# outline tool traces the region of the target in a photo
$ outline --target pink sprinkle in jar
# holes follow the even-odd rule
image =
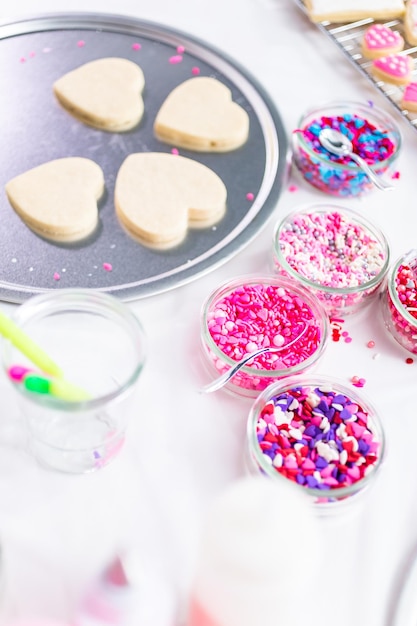
[[[377,294],[388,271],[390,252],[387,240],[382,232],[374,225],[354,211],[334,205],[313,204],[294,211],[277,224],[274,231],[272,260],[274,271],[295,280],[301,285],[316,295],[330,317],[343,317],[357,313],[365,308]]]
[[[393,338],[404,348],[413,354],[417,354],[417,250],[412,250],[397,260],[390,272],[386,282],[385,290],[381,293],[382,313],[385,325]]]
[[[309,495],[318,512],[326,514],[338,510],[337,503],[357,501],[350,498],[362,491],[375,479],[383,459],[385,448],[385,438],[383,428],[375,408],[362,395],[339,380],[326,376],[303,376],[281,380],[265,389],[255,401],[250,411],[247,424],[246,466],[249,473],[261,473],[268,478],[278,481],[289,481]]]
[[[353,152],[362,157],[376,174],[388,177],[399,154],[401,146],[401,135],[398,127],[389,114],[373,105],[357,102],[327,102],[310,109],[301,116],[296,129],[292,132],[292,143],[293,163],[306,182],[323,192],[340,198],[347,197],[358,197],[376,188],[363,170],[348,156],[336,156],[323,147],[318,139],[321,130],[330,128],[340,132],[352,142]]]
[[[203,305],[201,317],[201,330],[202,350],[209,374],[215,379],[233,367],[240,360],[256,350],[269,347],[274,350],[264,352],[242,367],[224,387],[242,396],[253,397],[278,379],[307,371],[315,365],[323,354],[329,336],[329,322],[326,314],[316,296],[287,278],[272,276],[245,276],[236,278],[222,285],[211,294]]]

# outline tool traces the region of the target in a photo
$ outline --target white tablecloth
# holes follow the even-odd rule
[[[144,325],[148,340],[148,359],[141,379],[135,418],[130,425],[127,442],[119,458],[105,469],[89,476],[68,476],[41,469],[27,452],[24,432],[8,381],[0,375],[0,543],[4,549],[2,618],[30,616],[69,618],[87,582],[96,576],[118,550],[127,550],[136,570],[145,572],[140,600],[146,626],[169,626],[184,608],[192,576],[202,520],[213,498],[244,472],[242,462],[246,420],[250,402],[220,392],[205,397],[196,390],[207,379],[199,361],[199,318],[202,301],[221,282],[238,274],[267,272],[274,221],[302,203],[331,200],[292,175],[291,182],[298,190],[284,189],[273,216],[251,244],[221,267],[186,285],[164,294],[129,303]],[[256,76],[275,102],[289,134],[306,108],[326,100],[371,100],[396,115],[404,141],[397,167],[401,174],[393,193],[374,192],[363,198],[339,203],[362,212],[388,235],[393,259],[416,245],[417,213],[415,209],[417,134],[290,0],[105,0],[39,1],[17,0],[1,3],[0,19],[48,11],[90,11],[132,15],[186,31],[225,51]],[[348,382],[354,374],[368,380],[363,390],[379,410],[387,436],[387,458],[378,481],[366,496],[360,517],[327,524],[323,549],[328,570],[318,602],[322,607],[320,624],[381,626],[389,612],[402,568],[417,538],[417,475],[416,364],[406,365],[407,354],[386,335],[376,303],[365,314],[345,321],[352,343],[331,343],[316,372],[334,374]],[[11,314],[15,305],[1,303],[2,310]],[[372,351],[365,345],[371,338],[377,345]]]

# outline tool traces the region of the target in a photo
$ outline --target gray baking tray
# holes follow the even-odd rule
[[[37,293],[55,289],[77,287],[98,289],[127,300],[153,295],[192,280],[225,262],[253,239],[274,210],[287,173],[288,142],[279,113],[263,88],[238,64],[219,51],[187,34],[156,24],[124,16],[86,13],[34,15],[7,23],[0,23],[0,74],[1,78],[0,119],[1,152],[0,161],[0,300],[20,302]],[[181,149],[179,154],[199,161],[211,168],[223,179],[228,191],[227,215],[216,226],[202,230],[190,230],[184,242],[171,250],[157,251],[138,244],[121,228],[115,215],[113,200],[114,183],[119,168],[128,153],[146,151],[170,152],[172,147],[157,140],[153,135],[153,122],[159,107],[173,88],[192,76],[193,67],[199,67],[200,75],[218,78],[231,89],[233,99],[246,109],[250,117],[250,134],[247,143],[239,149],[228,153],[198,153]],[[89,239],[77,244],[55,244],[36,235],[25,226],[8,203],[3,187],[9,179],[41,163],[66,156],[84,156],[97,162],[105,173],[106,195],[99,205],[100,223],[98,230]],[[144,72],[146,84],[144,92],[145,114],[139,126],[128,133],[113,134],[91,128],[76,120],[59,105],[52,92],[52,84],[58,77],[88,61],[109,56],[123,57],[138,63]],[[178,54],[178,45],[185,49],[180,63],[171,64],[169,58]],[[252,202],[246,198],[247,193],[255,195]]]
[[[364,34],[367,28],[375,22],[381,23],[402,35],[405,41],[404,49],[401,53],[413,59],[414,63],[414,68],[412,72],[412,80],[417,81],[417,47],[410,46],[405,38],[403,20],[399,19],[389,20],[376,20],[368,18],[349,23],[333,23],[327,21],[315,24],[344,54],[349,60],[377,89],[406,121],[410,123],[413,128],[417,129],[417,113],[405,109],[401,103],[402,98],[405,87],[392,84],[374,77],[371,70],[372,62],[361,54],[361,46]],[[308,12],[303,0],[294,0],[300,9],[308,16]]]

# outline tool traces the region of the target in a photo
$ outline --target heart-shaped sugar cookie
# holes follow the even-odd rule
[[[398,31],[394,31],[384,24],[377,23],[370,26],[365,32],[362,45],[362,50],[363,54],[366,58],[373,59],[390,54],[393,54],[401,51],[404,46],[404,39]]]
[[[413,67],[413,60],[408,56],[397,54],[392,54],[375,59],[372,64],[372,70],[375,77],[391,83],[401,85],[409,83],[411,80],[411,74]]]
[[[417,46],[417,0],[408,0],[406,7],[406,14],[404,20],[404,29],[405,35],[407,42],[413,46]]]
[[[410,82],[405,88],[402,98],[401,103],[403,107],[409,111],[417,111],[417,82]]]
[[[138,124],[143,115],[144,105],[141,94],[144,86],[144,76],[140,66],[126,59],[109,57],[89,62],[66,74],[56,81],[53,86],[55,95],[64,108],[86,124],[103,130],[116,132],[129,130]]]
[[[197,151],[218,152],[223,152],[236,149],[247,141],[249,130],[249,117],[245,110],[236,103],[232,101],[230,89],[218,80],[210,77],[194,77],[180,84],[168,95],[157,114],[154,124],[154,131],[157,138],[164,142],[181,147]]]
[[[15,177],[6,184],[6,192],[11,205],[28,227],[41,236],[56,241],[78,241],[91,234],[97,225],[98,217],[97,202],[104,192],[104,179],[102,170],[94,161],[80,157],[70,157],[55,160],[43,164]]]
[[[194,160],[175,155],[163,153],[137,153],[127,156],[118,172],[115,188],[115,204],[116,212],[122,224],[128,232],[145,243],[154,244],[170,247],[180,242],[185,236],[189,225],[206,227],[218,221],[224,214],[226,207],[227,192],[223,181],[208,167]]]

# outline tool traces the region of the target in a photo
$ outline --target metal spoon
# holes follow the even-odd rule
[[[277,353],[289,347],[300,339],[306,331],[309,325],[308,323],[297,337],[287,344],[280,347],[264,347],[248,354],[239,361],[230,369],[213,381],[203,387],[199,391],[202,393],[210,393],[223,387],[245,364],[260,355],[266,352]]]
[[[348,156],[359,165],[373,183],[381,190],[390,190],[395,189],[393,185],[377,175],[373,171],[364,159],[353,152],[353,147],[351,142],[346,135],[332,128],[325,128],[320,131],[318,138],[321,145],[330,152],[338,156]]]

